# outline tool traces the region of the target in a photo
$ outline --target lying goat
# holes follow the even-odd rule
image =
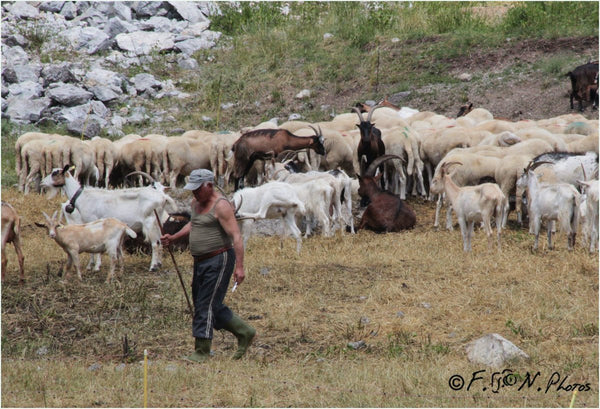
[[[4,280],[7,264],[7,260],[5,252],[6,243],[13,243],[17,256],[19,265],[20,277],[20,284],[24,283],[24,257],[21,249],[20,240],[20,218],[13,206],[6,202],[2,201],[1,204],[2,209],[1,214],[1,226],[2,230],[1,237],[1,266],[2,270],[1,274],[2,280]]]
[[[414,211],[403,202],[400,197],[379,188],[378,183],[383,174],[379,174],[377,177],[373,176],[377,167],[381,165],[384,161],[391,159],[403,159],[394,155],[383,155],[374,160],[365,172],[363,176],[359,177],[359,183],[358,194],[363,198],[368,198],[370,203],[363,214],[357,230],[364,229],[372,230],[379,233],[396,232],[413,228],[416,222],[416,217]]]
[[[580,194],[573,185],[564,183],[550,184],[543,184],[538,181],[538,176],[534,171],[535,168],[547,162],[531,162],[524,171],[524,175],[517,181],[517,187],[527,186],[528,192],[528,210],[530,221],[530,228],[535,236],[535,240],[533,250],[537,250],[538,246],[538,239],[542,221],[547,221],[547,230],[548,248],[552,250],[552,225],[554,221],[558,221],[568,236],[568,249],[572,250],[575,243],[579,214],[578,210],[580,199]]]
[[[56,210],[51,219],[47,214],[43,213],[46,220],[46,224],[34,223],[39,227],[46,228],[50,236],[68,255],[65,277],[66,278],[72,265],[75,264],[79,280],[82,280],[79,261],[79,254],[84,252],[93,254],[108,253],[110,257],[110,269],[106,281],[110,282],[114,274],[116,260],[119,260],[121,275],[123,272],[122,245],[126,234],[133,238],[137,237],[136,233],[125,224],[113,218],[100,219],[86,224],[64,226],[60,224],[60,219]],[[95,266],[95,271],[99,271],[99,265]]]
[[[446,162],[441,167],[440,178],[435,181],[431,188],[432,192],[438,194],[445,192],[446,196],[450,201],[456,214],[461,231],[464,251],[472,251],[471,242],[475,222],[482,222],[488,239],[488,247],[492,249],[492,234],[491,219],[495,218],[497,230],[497,244],[500,251],[500,241],[503,217],[508,210],[508,201],[501,189],[494,183],[485,183],[474,186],[466,186],[460,187],[454,183],[448,171],[449,167],[456,164],[463,165],[459,162]]]

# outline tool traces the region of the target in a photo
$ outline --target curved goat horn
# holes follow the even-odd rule
[[[314,126],[313,126],[309,124],[308,126],[315,132],[315,136],[320,137],[322,136],[322,132],[320,132],[320,126],[318,131]]]
[[[534,161],[530,162],[525,170],[526,172],[535,170],[536,168],[544,164],[553,164],[553,162],[547,161],[532,162]]]
[[[403,158],[397,155],[383,155],[379,157],[378,157],[374,160],[373,161],[366,170],[363,176],[368,176],[373,177],[375,172],[375,171],[380,164],[388,160],[393,159],[398,159],[404,162]]]
[[[360,122],[364,122],[364,117],[363,119],[362,114],[358,108],[354,107],[352,107],[352,111],[356,112],[359,118]]]
[[[367,117],[366,122],[370,122],[373,114],[374,113],[376,109],[381,108],[384,106],[380,104],[378,104],[370,110]]]
[[[139,174],[146,177],[147,178],[153,182],[157,182],[156,181],[152,176],[145,172],[141,171],[135,171],[126,175],[125,178],[126,178],[132,175]]]
[[[239,204],[235,209],[234,213],[236,216],[241,207],[243,202],[243,197],[240,193],[239,198],[240,196],[240,202]]]

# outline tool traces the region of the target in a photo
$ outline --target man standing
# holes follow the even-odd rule
[[[233,208],[226,198],[214,190],[214,174],[208,169],[196,169],[190,174],[189,181],[183,188],[193,192],[194,198],[191,203],[192,215],[190,222],[174,235],[165,234],[161,238],[161,243],[165,246],[182,237],[189,236],[189,247],[194,260],[192,291],[194,305],[193,334],[195,338],[195,352],[186,359],[198,362],[204,362],[209,358],[214,329],[224,329],[234,334],[238,340],[238,348],[232,359],[239,359],[244,355],[256,334],[255,329],[246,323],[223,303],[232,273],[236,284],[241,284],[245,277],[243,265],[244,250],[240,232],[235,217]]]

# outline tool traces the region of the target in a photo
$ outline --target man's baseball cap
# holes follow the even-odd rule
[[[183,189],[190,190],[195,190],[199,188],[203,183],[208,182],[214,182],[214,176],[213,172],[207,169],[196,169],[191,172],[188,183],[184,187]]]

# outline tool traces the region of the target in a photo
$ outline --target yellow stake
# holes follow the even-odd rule
[[[147,372],[148,364],[147,362],[148,352],[145,348],[144,353],[144,406],[146,409],[147,405]]]
[[[573,408],[575,399],[577,393],[577,389],[575,389],[573,393],[570,405],[570,408]]]

